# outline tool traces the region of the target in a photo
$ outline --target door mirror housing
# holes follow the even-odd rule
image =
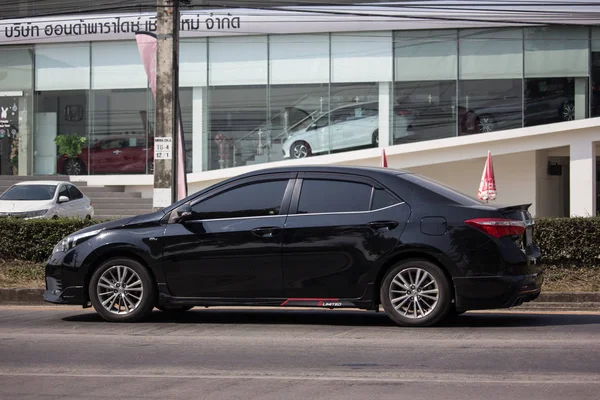
[[[70,201],[68,197],[66,196],[59,196],[58,200],[58,204],[65,203]]]
[[[181,206],[176,210],[177,216],[177,222],[184,222],[192,219],[193,215],[193,211],[191,206],[188,204],[186,204]]]

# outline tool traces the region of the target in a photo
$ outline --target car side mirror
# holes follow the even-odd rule
[[[192,207],[188,204],[179,207],[176,212],[177,214],[177,222],[184,222],[190,220],[193,216],[193,212]]]
[[[58,201],[59,204],[69,202],[69,198],[66,196],[59,196]]]

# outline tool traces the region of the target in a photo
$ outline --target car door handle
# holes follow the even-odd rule
[[[256,235],[255,236],[267,238],[276,236],[280,233],[282,229],[278,227],[262,227],[260,228],[256,228],[251,230],[252,234]]]
[[[368,224],[372,229],[376,230],[385,229],[390,230],[395,228],[400,224],[396,221],[373,221]]]

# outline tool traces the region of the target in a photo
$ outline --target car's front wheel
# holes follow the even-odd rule
[[[83,164],[80,159],[74,158],[70,158],[65,161],[65,162],[63,166],[63,174],[68,175],[80,175],[84,173],[85,169]]]
[[[392,268],[386,275],[380,288],[380,299],[386,313],[395,323],[401,326],[429,326],[437,323],[447,316],[451,308],[451,292],[448,280],[442,270],[434,264],[425,260],[413,259],[404,261]]]
[[[131,322],[140,320],[148,316],[154,307],[156,294],[155,285],[147,269],[137,261],[126,258],[116,258],[107,261],[98,268],[93,274],[89,284],[89,293],[91,302],[97,313],[109,322]]]

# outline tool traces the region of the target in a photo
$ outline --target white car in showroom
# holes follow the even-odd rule
[[[0,197],[0,217],[13,217],[29,219],[38,218],[54,219],[59,218],[81,218],[90,219],[95,215],[91,200],[86,196],[72,183],[59,181],[26,181],[17,183],[5,191]]]
[[[329,112],[323,114],[307,126],[291,132],[283,143],[284,158],[298,159],[321,153],[346,149],[365,147],[377,147],[379,143],[379,106],[377,102],[369,102],[367,103],[355,103],[336,108]],[[396,114],[393,131],[395,138],[409,135],[411,123],[414,119],[413,115],[395,110]]]

